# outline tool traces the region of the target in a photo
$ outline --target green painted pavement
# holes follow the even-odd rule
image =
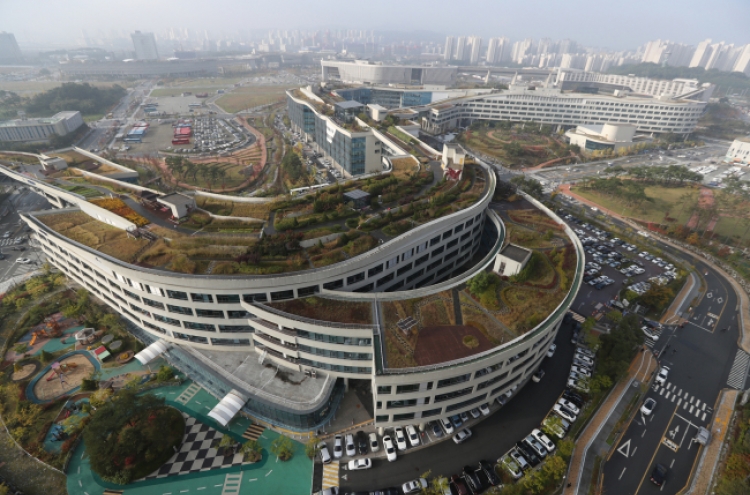
[[[281,435],[270,430],[265,430],[259,441],[263,447],[263,459],[258,463],[159,479],[135,482],[124,487],[104,482],[90,470],[90,465],[82,444],[74,452],[68,470],[67,486],[69,495],[102,495],[106,488],[123,490],[124,495],[208,495],[221,494],[226,475],[242,472],[242,477],[239,494],[286,495],[299,495],[311,493],[313,462],[306,457],[304,444],[293,441],[295,450],[294,457],[286,462],[279,461],[268,452],[272,442]],[[174,402],[193,382],[187,381],[177,387],[161,387],[150,392],[165,399],[167,404],[191,415],[223,433],[229,433],[239,441],[242,441],[241,435],[252,422],[248,419],[240,416],[233,421],[228,429],[220,427],[211,419],[207,417],[208,413],[219,401],[202,389],[185,405]]]

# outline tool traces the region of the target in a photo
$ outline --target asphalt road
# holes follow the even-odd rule
[[[476,467],[478,461],[483,459],[493,462],[539,425],[558,398],[566,383],[575,347],[570,343],[572,328],[564,325],[560,330],[556,339],[557,349],[553,358],[544,358],[541,367],[546,373],[540,384],[531,382],[521,388],[516,396],[499,410],[493,401],[492,415],[474,426],[469,426],[473,434],[472,438],[459,446],[448,440],[416,451],[401,453],[396,461],[391,463],[382,458],[373,459],[373,468],[364,471],[340,472],[349,478],[341,481],[341,491],[373,490],[400,485],[431,469],[433,476],[458,474],[465,464]]]
[[[726,388],[737,350],[738,328],[736,295],[725,280],[703,263],[696,261],[693,265],[703,275],[706,290],[695,307],[685,316],[690,320],[683,328],[671,327],[665,330],[654,349],[659,352],[660,364],[670,368],[665,386],[652,386],[644,398],[651,397],[658,401],[654,412],[646,418],[639,412],[617,444],[617,448],[604,467],[604,492],[611,494],[647,494],[651,493],[676,494],[686,485],[697,458],[698,445],[690,442],[700,427],[709,425],[713,416],[713,409],[721,389]],[[650,482],[650,475],[657,462],[668,468],[667,481],[661,488]],[[744,386],[747,370],[742,366],[735,371],[730,380],[740,388]],[[669,446],[663,442],[664,437],[675,444]],[[684,304],[689,307],[691,300]]]

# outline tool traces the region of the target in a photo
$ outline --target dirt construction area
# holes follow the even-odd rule
[[[59,361],[65,377],[61,380],[59,376],[52,370],[48,369],[42,377],[37,382],[33,390],[37,399],[44,401],[53,399],[74,389],[80,386],[84,378],[88,377],[94,370],[94,366],[86,356],[81,354],[77,354]]]

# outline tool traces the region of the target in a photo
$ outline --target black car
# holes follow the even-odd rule
[[[533,450],[527,445],[523,441],[519,441],[516,445],[517,450],[519,451],[524,458],[528,461],[531,466],[535,467],[540,464],[541,460]]]
[[[489,482],[490,485],[494,486],[498,486],[502,483],[494,468],[492,464],[484,460],[480,460],[478,466],[478,471],[483,472]]]
[[[666,479],[667,469],[664,465],[660,464],[656,464],[653,470],[651,476],[649,480],[658,486],[662,486],[662,485]]]
[[[587,275],[586,277],[585,275],[583,279],[584,283],[587,283],[597,277],[595,276],[597,275]]]
[[[577,407],[582,407],[585,402],[582,396],[571,390],[567,389],[561,394],[564,398],[574,403]]]
[[[358,452],[360,455],[364,455],[368,453],[368,440],[367,435],[361,430],[357,432],[356,437]]]
[[[464,479],[472,492],[476,494],[482,492],[485,488],[481,481],[473,469],[469,466],[464,466],[463,471],[463,475]]]

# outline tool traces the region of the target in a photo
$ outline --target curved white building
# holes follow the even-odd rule
[[[499,323],[468,324],[483,311],[478,303],[460,292],[463,282],[491,266],[506,241],[504,224],[490,206],[496,183],[495,172],[479,167],[476,180],[484,183],[483,191],[471,205],[416,227],[362,254],[325,267],[271,275],[192,275],[132,264],[62,234],[55,216],[76,214],[140,235],[132,224],[74,194],[2,167],[0,171],[34,188],[62,209],[23,214],[50,263],[85,287],[129,321],[129,329],[147,345],[163,340],[166,358],[216,396],[248,397],[243,411],[274,424],[298,430],[310,430],[325,424],[334,412],[350,380],[366,380],[372,388],[375,422],[379,426],[413,424],[464,412],[526,382],[539,365],[579,287],[583,270],[583,250],[577,238],[554,214],[532,199],[528,199],[559,225],[568,246],[572,269],[555,307],[522,329],[511,329]],[[444,345],[456,339],[459,345]]]

